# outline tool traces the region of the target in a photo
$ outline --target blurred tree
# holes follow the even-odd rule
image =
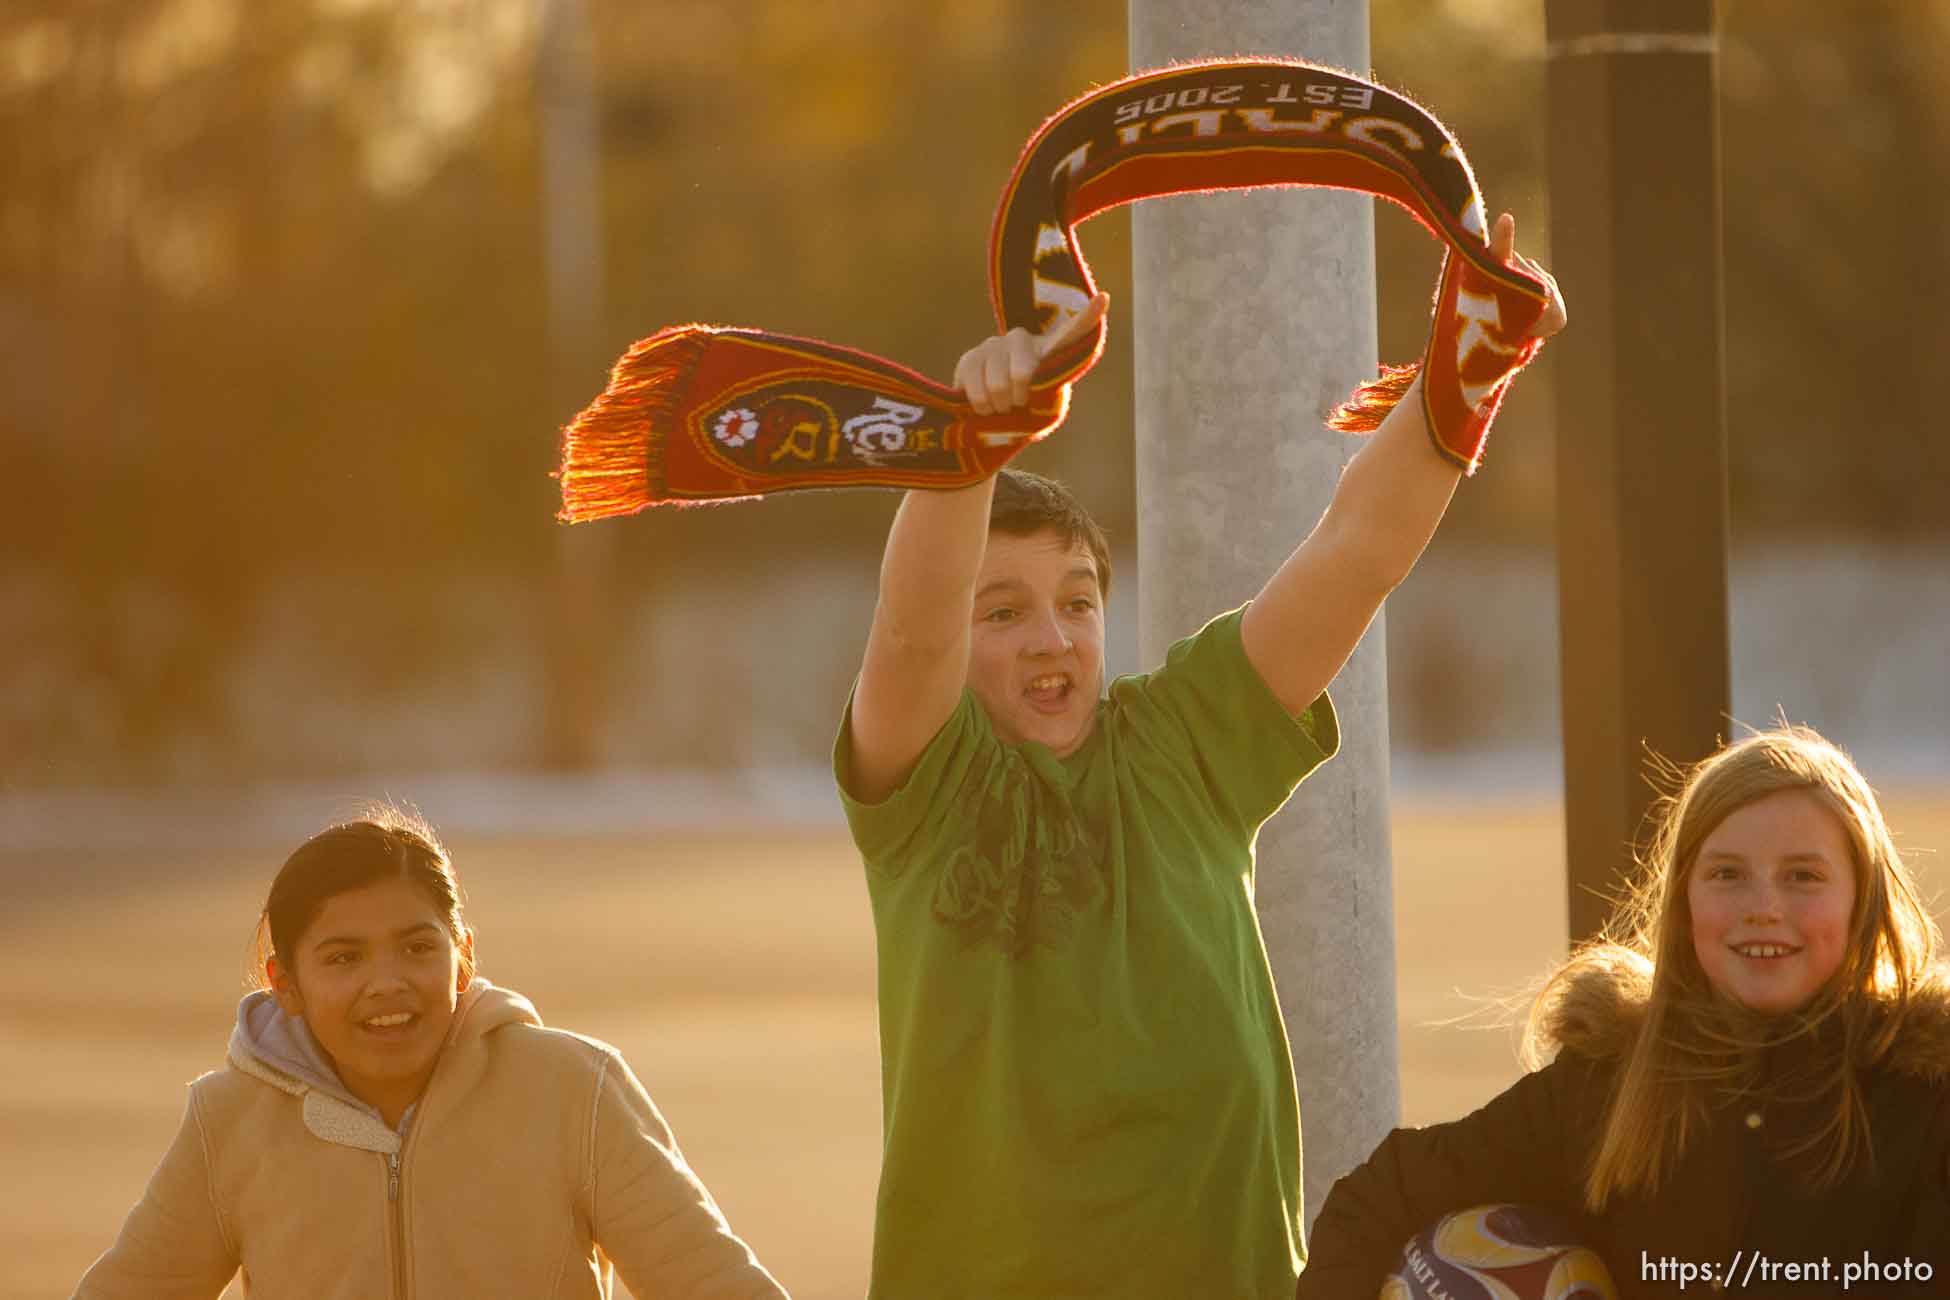
[[[166,738],[189,727],[226,746],[227,656],[259,632],[271,591],[300,592],[319,645],[362,647],[340,658],[349,680],[408,685],[479,653],[465,631],[425,610],[425,592],[484,574],[537,583],[555,562],[554,429],[574,412],[549,386],[533,0],[15,0],[0,10],[0,474],[10,489],[0,537],[0,600],[54,610],[34,638],[0,638],[0,679],[57,681],[52,698],[101,702],[85,727],[50,702],[19,725],[49,744],[95,755],[109,736],[121,771],[164,767]],[[984,247],[997,193],[1027,135],[1064,100],[1125,72],[1123,0],[740,1],[588,0],[600,134],[606,306],[579,365],[591,396],[628,341],[677,320],[768,325],[873,350],[939,375],[988,330]],[[1946,454],[1925,394],[1942,346],[1950,113],[1942,99],[1950,5],[1898,1],[1727,0],[1724,74],[1731,457],[1737,535],[1824,528],[1942,536]],[[1417,94],[1466,142],[1491,203],[1516,211],[1525,245],[1543,252],[1541,17],[1530,0],[1372,0],[1378,75]],[[738,580],[777,564],[780,547],[873,559],[892,494],[821,494],[613,526],[619,585],[674,561]],[[1470,486],[1445,537],[1544,541],[1550,536],[1549,355],[1508,406],[1489,471]],[[1114,307],[1111,354],[1081,390],[1073,421],[1028,462],[1073,480],[1124,540],[1132,529],[1130,353]],[[1419,353],[1437,250],[1405,217],[1379,215],[1383,358]],[[1128,222],[1114,213],[1086,226],[1083,244],[1115,299],[1128,301]]]
[[[764,326],[865,348],[945,378],[959,353],[995,328],[987,306],[986,243],[999,189],[1029,133],[1065,100],[1124,72],[1123,5],[1105,0],[1053,7],[1024,0],[949,0],[924,6],[858,0],[815,6],[772,0],[741,6],[600,4],[612,253],[612,353],[662,324],[691,319]],[[1031,456],[1109,506],[1110,526],[1128,531],[1131,510],[1128,345],[1119,341],[1110,362],[1087,382],[1075,421]],[[651,523],[661,539],[672,526],[714,554],[735,553],[757,510],[785,514],[781,535],[877,548],[892,500],[847,494],[793,499]],[[1086,228],[1084,247],[1116,296],[1128,285],[1128,222],[1114,214]]]
[[[1950,526],[1950,446],[1941,435],[1933,379],[1950,343],[1950,327],[1940,305],[1950,293],[1950,109],[1942,90],[1950,76],[1950,7],[1939,0],[1866,0],[1843,7],[1802,0],[1726,0],[1723,74],[1730,451],[1734,523],[1760,533],[1848,532],[1941,538]]]

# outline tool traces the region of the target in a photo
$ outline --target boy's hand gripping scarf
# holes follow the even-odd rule
[[[1352,75],[1295,61],[1252,59],[1193,63],[1131,76],[1082,97],[1052,118],[1030,139],[1001,196],[990,239],[990,287],[999,328],[1045,332],[1085,307],[1097,289],[1076,240],[1075,226],[1108,208],[1163,194],[1280,185],[1320,185],[1365,192],[1399,203],[1447,244],[1420,388],[1427,426],[1440,452],[1471,473],[1509,379],[1541,345],[1528,335],[1547,305],[1542,284],[1489,256],[1484,203],[1457,142],[1430,114],[1407,99]],[[978,415],[959,392],[889,360],[836,345],[751,329],[684,324],[637,342],[615,365],[607,389],[564,430],[560,471],[564,520],[581,521],[635,512],[648,505],[732,500],[799,488],[861,486],[953,488],[978,482],[1063,421],[1072,384],[1097,362],[1105,341],[1102,324],[1041,362],[1027,408]],[[1371,431],[1408,389],[1418,366],[1387,367],[1329,418],[1331,428]]]

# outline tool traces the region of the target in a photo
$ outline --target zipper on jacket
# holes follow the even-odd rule
[[[395,1300],[403,1300],[406,1295],[404,1231],[403,1211],[399,1199],[401,1155],[398,1151],[387,1154],[388,1172],[388,1195],[392,1234],[392,1279],[391,1293]]]

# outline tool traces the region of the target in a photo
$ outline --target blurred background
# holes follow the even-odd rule
[[[180,1115],[180,1082],[218,1062],[245,938],[275,862],[354,795],[413,797],[464,846],[491,975],[535,995],[546,1017],[623,1045],[741,1226],[801,1295],[858,1294],[877,1145],[871,950],[863,897],[822,768],[864,635],[892,493],[809,494],[568,529],[554,522],[556,436],[631,340],[682,320],[763,326],[869,349],[939,376],[991,327],[983,276],[992,205],[1024,139],[1061,103],[1126,71],[1124,0],[722,0],[13,0],[0,10],[0,943],[0,1145],[69,1191],[0,1216],[0,1257],[44,1261],[28,1295],[65,1287],[105,1244]],[[1849,746],[1900,803],[1927,879],[1950,814],[1950,455],[1935,388],[1950,334],[1950,2],[1722,0],[1721,79],[1734,714],[1812,722]],[[1527,976],[1563,945],[1550,352],[1507,402],[1488,460],[1388,615],[1407,1112],[1428,1121],[1485,1098],[1515,1072],[1507,1041],[1433,1025],[1473,993]],[[1520,245],[1550,264],[1541,5],[1535,0],[1371,0],[1373,75],[1426,103],[1463,141],[1491,205],[1517,214]],[[1021,462],[1074,483],[1120,551],[1112,669],[1134,671],[1134,527],[1127,216],[1088,224],[1080,240],[1113,301],[1110,348],[1062,430]],[[1404,214],[1376,211],[1382,359],[1419,356],[1439,250]],[[1470,860],[1530,882],[1512,938],[1487,965],[1419,959],[1472,905],[1453,877],[1466,825]]]

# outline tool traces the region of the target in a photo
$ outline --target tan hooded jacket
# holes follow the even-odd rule
[[[182,1128],[115,1242],[82,1279],[76,1300],[215,1298],[241,1268],[247,1295],[266,1300],[436,1300],[441,1297],[609,1297],[612,1262],[638,1300],[783,1300],[784,1292],[730,1228],[641,1085],[616,1051],[601,1042],[545,1027],[524,997],[476,979],[463,996],[450,1036],[420,1101],[397,1132],[343,1089],[303,1030],[262,993],[244,999],[225,1068],[194,1081]]]

